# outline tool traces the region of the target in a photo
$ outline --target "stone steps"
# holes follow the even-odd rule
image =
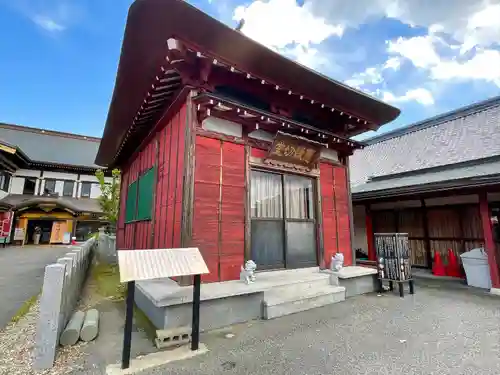
[[[296,284],[292,284],[287,288],[273,289],[264,293],[264,298],[262,312],[262,318],[267,320],[328,305],[344,301],[345,299],[345,287],[334,286],[327,284],[320,284],[316,283],[304,283],[307,285]]]

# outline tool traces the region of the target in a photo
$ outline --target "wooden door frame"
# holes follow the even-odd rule
[[[322,213],[318,206],[319,186],[319,176],[308,173],[294,173],[294,171],[286,171],[282,169],[267,168],[264,166],[247,164],[248,170],[246,178],[247,189],[246,210],[246,219],[247,221],[245,233],[245,260],[252,260],[251,226],[252,220],[268,220],[277,221],[279,219],[253,218],[251,210],[251,173],[254,171],[279,175],[281,180],[282,200],[282,216],[280,220],[283,224],[282,232],[283,234],[283,261],[284,267],[279,269],[294,269],[302,267],[288,267],[287,254],[288,247],[287,242],[287,222],[314,222],[314,230],[315,254],[316,260],[313,265],[316,266],[321,262],[321,252],[320,245],[322,242],[322,233],[320,233],[320,222],[319,218]],[[293,219],[287,220],[286,215],[285,182],[287,175],[293,175],[310,179],[312,182],[312,192],[311,204],[313,211],[313,215],[314,219]],[[303,266],[308,267],[308,265]]]

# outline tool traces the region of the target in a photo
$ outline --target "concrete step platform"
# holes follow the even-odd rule
[[[330,274],[322,272],[317,267],[303,269],[260,272],[256,274],[256,281],[248,285],[238,280],[205,284],[201,285],[200,324],[201,331],[221,328],[229,325],[246,322],[251,320],[265,318],[264,313],[265,309],[268,319],[344,300],[345,296],[345,288],[331,285]],[[136,286],[135,301],[137,305],[148,317],[157,329],[170,329],[190,325],[192,313],[192,286],[180,286],[168,279],[159,279],[151,281],[137,281]],[[265,300],[268,307],[264,308]]]
[[[326,285],[305,286],[300,284],[295,284],[286,289],[265,291],[264,295],[262,319],[271,319],[324,306],[344,301],[345,299],[345,287]]]

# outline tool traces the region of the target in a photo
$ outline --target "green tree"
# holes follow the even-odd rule
[[[118,218],[119,203],[120,185],[120,172],[117,168],[112,170],[112,179],[111,183],[105,182],[105,176],[103,171],[99,169],[95,174],[98,180],[100,187],[101,191],[101,195],[98,199],[100,206],[107,219],[113,227],[115,226]]]

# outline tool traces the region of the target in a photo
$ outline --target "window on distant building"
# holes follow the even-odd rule
[[[81,197],[83,197],[90,198],[91,192],[92,183],[90,182],[82,182],[81,185]]]
[[[64,181],[63,190],[63,196],[70,197],[74,196],[73,195],[74,185],[74,181]]]
[[[23,192],[23,194],[28,195],[33,195],[35,194],[36,178],[25,178]]]
[[[9,174],[6,172],[0,172],[0,190],[7,192],[9,188],[10,178],[10,174]]]
[[[45,182],[44,189],[44,193],[47,194],[51,194],[55,193],[56,181],[57,180],[50,179],[46,179]]]

